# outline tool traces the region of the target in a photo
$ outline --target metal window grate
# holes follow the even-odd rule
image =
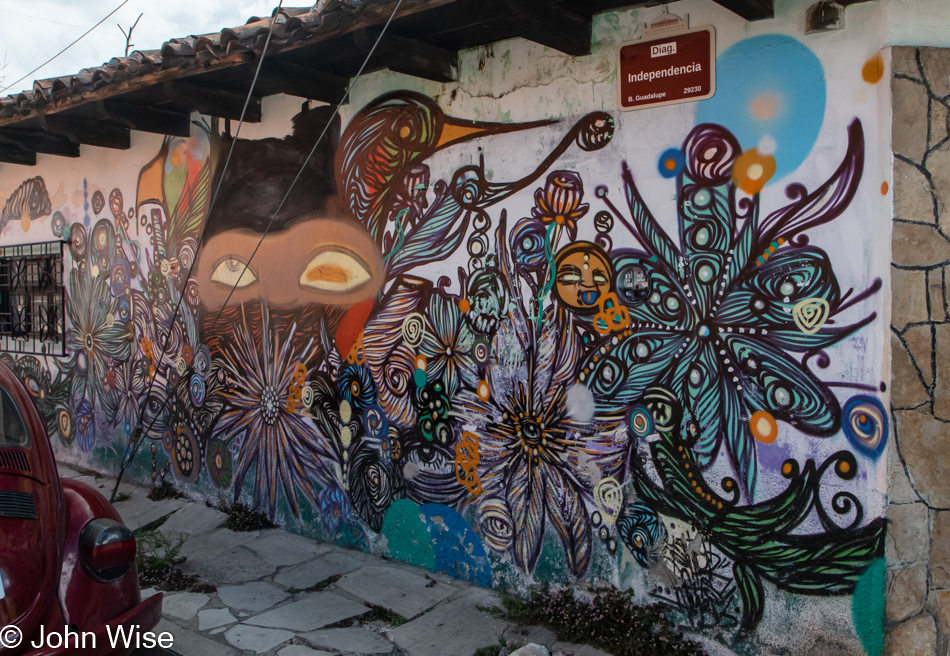
[[[46,355],[65,355],[63,264],[63,241],[0,247],[0,351]]]

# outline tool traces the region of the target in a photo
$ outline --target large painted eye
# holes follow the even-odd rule
[[[311,259],[300,278],[300,285],[320,290],[339,293],[351,291],[369,282],[372,278],[368,265],[362,262],[357,256],[345,250],[333,248],[322,251]]]
[[[228,257],[220,262],[215,268],[211,276],[211,280],[222,284],[229,287],[240,288],[246,287],[258,280],[256,276],[246,264],[240,260],[232,257]]]

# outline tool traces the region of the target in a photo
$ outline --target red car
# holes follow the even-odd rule
[[[0,655],[5,656],[46,656],[76,653],[87,655],[128,654],[141,643],[141,635],[154,627],[161,619],[162,597],[161,593],[142,601],[135,564],[136,543],[132,532],[121,523],[120,516],[102,495],[88,485],[59,477],[48,434],[27,390],[10,369],[0,363]]]

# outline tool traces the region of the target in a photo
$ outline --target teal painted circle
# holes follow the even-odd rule
[[[636,354],[639,358],[646,358],[649,354],[649,347],[645,344],[642,343],[637,345],[635,350]]]
[[[714,123],[724,126],[734,134],[744,151],[757,147],[764,137],[769,136],[775,141],[776,172],[770,181],[776,181],[795,171],[809,154],[816,140],[823,122],[826,103],[826,86],[823,67],[817,56],[807,47],[795,39],[782,35],[772,34],[745,39],[728,48],[717,60],[715,97],[699,103],[696,123]]]
[[[711,196],[708,190],[704,189],[701,189],[694,194],[693,199],[697,206],[702,207],[706,207],[709,203],[711,199]],[[708,231],[702,228],[701,232],[705,232],[708,240]],[[697,238],[698,241],[698,235]]]
[[[706,245],[709,240],[709,232],[707,228],[701,228],[696,232],[695,237],[695,241],[697,245],[702,246]]]
[[[651,296],[650,298],[650,302],[654,304],[656,304],[660,303],[661,299],[661,297],[659,293],[654,292]]]
[[[667,308],[671,310],[676,310],[679,306],[679,301],[675,297],[671,296],[667,298],[666,303]]]
[[[792,294],[795,290],[795,286],[789,282],[784,282],[780,287],[780,293],[784,295],[784,296],[788,296]]]
[[[707,282],[711,280],[713,276],[713,269],[708,265],[703,265],[698,268],[697,274],[700,280],[704,282]]]
[[[421,389],[425,387],[427,382],[427,378],[426,373],[423,369],[416,369],[414,373],[414,381],[417,388]]]

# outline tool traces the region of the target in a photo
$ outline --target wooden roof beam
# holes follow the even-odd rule
[[[774,11],[773,0],[713,0],[718,4],[737,14],[748,21],[753,21],[774,18]]]
[[[254,90],[255,96],[266,96],[283,93],[337,105],[343,99],[349,82],[343,77],[276,58],[265,58],[259,78]]]
[[[36,166],[36,152],[27,150],[11,144],[0,143],[0,162],[18,164],[32,166]]]
[[[450,82],[458,79],[458,60],[457,53],[414,39],[406,38],[387,31],[380,41],[373,56],[372,65],[383,66],[395,72],[438,82]],[[368,53],[379,36],[381,30],[377,28],[363,28],[352,33],[352,38],[360,54]]]
[[[136,105],[115,100],[97,100],[96,113],[100,116],[122,122],[130,129],[145,132],[182,137],[189,137],[191,130],[191,116],[187,113],[173,112],[140,105]]]
[[[71,142],[106,148],[125,150],[130,148],[131,144],[129,128],[121,125],[113,124],[93,119],[86,119],[58,114],[39,117],[40,125],[48,132],[67,137]]]
[[[591,51],[592,29],[592,19],[575,14],[557,5],[541,0],[494,0],[493,5],[506,4],[509,13],[513,13],[512,24],[523,38],[573,56],[589,55]]]
[[[75,158],[80,156],[80,146],[66,138],[34,130],[20,130],[9,129],[0,131],[0,143],[18,147],[32,152]]]
[[[247,95],[199,84],[193,76],[190,81],[175,80],[164,83],[164,90],[167,97],[179,104],[205,115],[240,121]],[[249,123],[260,123],[262,116],[260,97],[251,97],[244,120]]]

